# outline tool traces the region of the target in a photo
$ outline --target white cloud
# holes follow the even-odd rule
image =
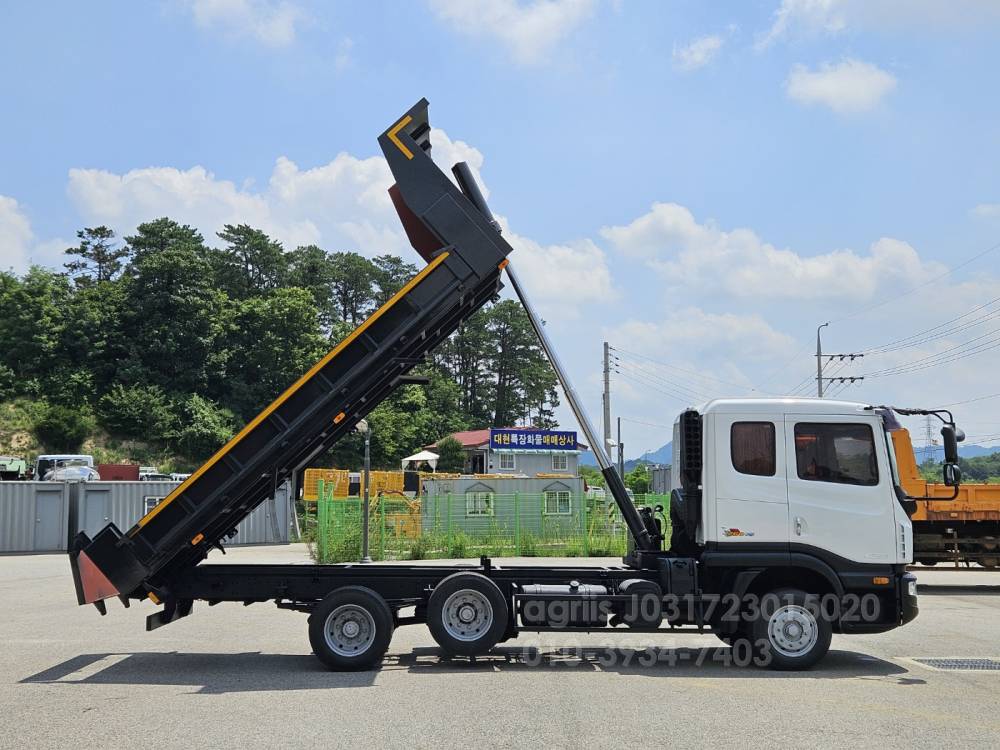
[[[791,250],[777,248],[763,241],[750,229],[722,230],[711,224],[699,224],[688,209],[676,204],[656,203],[649,212],[627,225],[603,228],[600,233],[620,252],[643,260],[670,281],[692,288],[721,290],[732,296],[759,300],[790,299],[820,301],[856,302],[872,299],[880,289],[911,287],[942,273],[947,269],[936,263],[924,263],[910,244],[891,238],[882,238],[871,245],[868,254],[859,254],[851,250],[837,250],[817,256],[803,257]]]
[[[305,19],[305,14],[298,6],[290,2],[274,2],[270,0],[187,0],[186,5],[200,29],[219,30],[231,36],[249,38],[271,47],[289,46],[295,39],[298,25]]]
[[[937,0],[783,0],[774,14],[771,28],[757,36],[755,47],[760,51],[783,39],[821,34],[835,34],[850,28],[855,28],[879,31],[906,28],[923,28],[938,32],[944,27],[975,29],[1000,21],[1000,5],[993,0],[951,0],[944,2]]]
[[[973,214],[981,218],[1000,218],[1000,203],[979,203],[972,211]]]
[[[837,64],[823,63],[818,70],[812,71],[802,65],[794,65],[785,83],[786,91],[790,98],[804,104],[818,104],[828,107],[839,114],[855,114],[871,110],[896,86],[896,77],[870,63],[848,58]]]
[[[704,362],[724,352],[727,358],[768,361],[792,354],[797,343],[790,336],[776,330],[758,314],[744,315],[732,313],[711,313],[697,307],[687,307],[670,312],[665,318],[656,322],[630,320],[609,331],[610,340],[628,343],[628,347],[641,354],[647,354],[655,359],[664,359],[663,352],[683,352],[683,356]],[[732,378],[732,372],[726,372],[723,377]],[[642,365],[651,370],[652,365]]]
[[[820,31],[835,33],[845,29],[847,22],[842,0],[782,0],[780,7],[775,11],[773,24],[768,32],[759,36],[755,46],[761,51],[793,31],[814,33]]]
[[[360,159],[343,152],[326,165],[305,169],[283,156],[278,158],[265,188],[257,190],[218,178],[202,166],[189,168],[149,167],[118,174],[96,169],[70,169],[68,193],[85,222],[107,224],[126,236],[140,223],[163,215],[196,227],[210,244],[219,242],[215,234],[225,224],[246,223],[261,229],[291,248],[304,244],[317,244],[329,250],[356,250],[368,256],[389,252],[413,256],[387,193],[393,178],[382,157]],[[507,239],[519,250],[515,258],[527,285],[533,289],[543,315],[560,319],[573,318],[579,305],[612,300],[616,296],[604,252],[589,240],[563,244],[543,245],[513,232],[501,216]],[[450,139],[445,131],[432,129],[433,157],[448,175],[454,162],[467,162],[487,198],[490,192],[480,173],[484,161],[482,153],[464,141]]]
[[[354,47],[354,41],[349,37],[345,37],[338,43],[334,61],[334,68],[337,73],[342,72],[350,68],[353,63],[352,51]]]
[[[526,286],[530,297],[538,308],[542,317],[548,320],[576,319],[581,306],[593,304],[605,304],[618,298],[604,251],[589,239],[566,244],[544,245],[510,231],[505,218],[500,216],[499,220],[504,230],[504,236],[515,250],[511,260],[517,270],[519,279]]]
[[[13,269],[19,271],[27,267],[29,263],[29,251],[34,238],[28,218],[21,211],[18,202],[11,198],[0,195],[0,269]]]
[[[30,265],[43,265],[53,267],[61,267],[65,249],[77,243],[55,238],[40,242],[36,236],[27,217],[15,199],[0,195],[0,270],[12,270],[19,273],[26,271]]]
[[[595,0],[534,0],[524,3],[517,0],[429,0],[430,8],[438,18],[448,23],[458,32],[472,36],[491,36],[507,48],[516,62],[526,65],[536,64],[545,61],[554,47],[578,26],[591,16],[595,7]]]
[[[723,46],[723,38],[717,35],[709,35],[697,38],[687,45],[679,48],[675,46],[672,54],[675,67],[681,70],[688,71],[694,70],[702,67],[709,63],[716,56]]]
[[[407,251],[409,247],[387,193],[393,176],[381,156],[362,159],[341,152],[328,164],[304,169],[283,155],[277,159],[265,189],[238,186],[232,181],[220,179],[201,165],[182,170],[174,167],[146,167],[118,174],[96,169],[70,169],[68,190],[71,200],[86,221],[111,225],[126,235],[140,223],[164,215],[198,228],[209,242],[215,241],[215,233],[225,224],[248,223],[279,239],[288,249],[305,244],[320,244],[331,250],[356,249],[367,255]],[[462,140],[452,141],[442,129],[432,130],[433,155],[450,176],[450,164],[466,160],[481,185],[482,153]]]
[[[730,312],[710,312],[696,306],[672,308],[665,316],[645,320],[633,318],[604,329],[601,336],[617,348],[612,378],[613,404],[620,413],[659,423],[669,423],[680,408],[720,397],[760,396],[768,393],[755,387],[753,378],[774,367],[775,362],[788,361],[799,348],[794,338],[777,330],[758,314],[738,314]],[[660,438],[646,437],[654,448],[669,440],[669,434],[659,430]],[[633,424],[628,427],[634,435],[639,425]]]

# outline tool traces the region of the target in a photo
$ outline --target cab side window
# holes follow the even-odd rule
[[[776,459],[775,426],[770,422],[734,422],[731,427],[731,458],[734,469],[743,474],[762,476],[774,476],[776,472]]]
[[[873,430],[868,424],[855,424],[797,423],[794,428],[797,474],[799,479],[868,486],[877,486],[879,479]]]

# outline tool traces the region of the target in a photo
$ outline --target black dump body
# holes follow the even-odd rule
[[[422,358],[501,289],[500,274],[511,247],[457,187],[431,160],[427,101],[423,99],[378,138],[396,182],[389,192],[411,242],[428,264],[412,280],[280,396],[130,530],[124,532],[110,523],[91,540],[82,532],[75,538],[70,554],[79,603],[98,603],[111,597],[173,600],[172,583],[190,579],[194,567],[235,533],[236,525],[269,496],[288,476],[353,429],[357,422],[381,402]]]

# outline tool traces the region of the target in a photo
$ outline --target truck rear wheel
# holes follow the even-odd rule
[[[762,659],[768,667],[777,670],[794,670],[809,669],[828,652],[832,637],[832,624],[822,616],[817,606],[810,606],[807,593],[796,589],[779,589],[764,597],[761,602],[778,600],[771,606],[762,606],[760,616],[750,624],[754,644],[763,647]]]
[[[355,671],[373,668],[380,663],[390,643],[393,631],[393,618],[391,609],[382,597],[370,589],[359,586],[346,586],[333,591],[318,604],[309,617],[309,637],[314,653],[330,669],[340,671]]]
[[[509,607],[506,599],[496,584],[488,578],[478,573],[462,572],[447,577],[437,585],[430,596],[427,612],[428,626],[433,637],[446,653],[460,655],[478,655],[488,652],[505,634],[509,618]]]

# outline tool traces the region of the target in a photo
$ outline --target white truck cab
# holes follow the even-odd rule
[[[900,488],[888,431],[898,427],[892,409],[851,402],[808,398],[779,399],[720,399],[683,411],[674,426],[669,555],[696,560],[699,591],[725,596],[789,599],[766,620],[753,625],[705,616],[715,633],[728,642],[744,639],[767,641],[786,669],[811,664],[828,648],[831,633],[882,632],[911,621],[918,613],[915,577],[905,570],[913,555],[913,535],[906,495]],[[947,421],[953,457],[957,456],[954,422]],[[817,602],[831,605],[824,616]]]
[[[699,407],[703,429],[703,517],[696,534],[696,543],[760,549],[773,545],[859,563],[903,564],[912,562],[912,524],[897,498],[894,459],[881,414],[866,404],[810,398],[788,399],[720,399]]]

